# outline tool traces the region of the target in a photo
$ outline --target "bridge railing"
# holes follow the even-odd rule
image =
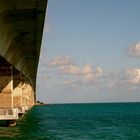
[[[14,108],[15,109],[0,109],[0,120],[17,120],[18,118],[18,109]]]

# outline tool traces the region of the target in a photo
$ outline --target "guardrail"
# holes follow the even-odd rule
[[[0,109],[0,120],[17,120],[19,118],[18,115],[18,109],[16,108],[12,109]]]

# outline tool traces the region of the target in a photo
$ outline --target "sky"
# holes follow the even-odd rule
[[[49,0],[46,15],[43,35],[37,81],[37,99],[46,103],[83,103],[106,102],[140,102],[140,20],[139,16],[140,10],[139,6],[140,2],[139,0],[86,0]]]

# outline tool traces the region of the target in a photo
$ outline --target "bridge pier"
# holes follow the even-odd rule
[[[34,92],[32,87],[28,80],[19,72],[11,66],[3,67],[5,68],[6,72],[0,76],[0,120],[6,120],[9,127],[10,126],[14,126],[16,123],[16,121],[19,117],[24,115],[27,110],[28,110],[34,105],[35,101],[34,96]]]
[[[36,80],[37,69],[40,52],[41,43],[42,39],[43,28],[47,3],[48,0],[0,0],[0,120],[7,120],[7,124],[8,123],[13,125],[15,121],[29,109],[33,106],[35,102],[35,98]]]

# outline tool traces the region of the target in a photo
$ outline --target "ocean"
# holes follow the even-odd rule
[[[101,103],[96,104],[60,104],[44,106],[35,106],[21,119],[17,121],[17,125],[14,127],[0,127],[0,140],[140,140],[140,103]]]

